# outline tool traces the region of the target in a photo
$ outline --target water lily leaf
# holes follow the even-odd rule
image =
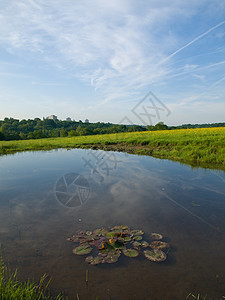
[[[143,246],[144,248],[149,246],[149,243],[145,241],[142,241],[141,244],[142,248]]]
[[[114,263],[118,261],[118,257],[116,256],[112,256],[114,255],[110,256],[112,255],[108,256],[104,259],[104,263]]]
[[[89,254],[92,250],[91,246],[90,248],[89,245],[81,245],[83,246],[79,246],[73,249],[73,253],[79,255],[84,255]]]
[[[126,248],[122,242],[118,240],[116,241],[115,241],[114,245],[113,245],[115,249],[118,249],[125,250]]]
[[[111,251],[111,249],[107,249],[103,248],[105,249],[99,249],[99,256],[101,254],[102,255],[107,253]]]
[[[113,263],[117,262],[120,255],[120,252],[116,251],[110,251],[107,255],[106,257],[105,255],[104,262],[107,263]]]
[[[108,238],[114,238],[118,236],[118,233],[114,232],[110,232],[112,231],[108,232],[104,235]]]
[[[99,248],[102,246],[102,243],[103,245],[105,241],[104,238],[100,238],[99,236],[99,239],[94,240],[88,243],[92,246],[96,246],[94,247]]]
[[[152,250],[145,250],[144,253],[145,257],[150,260],[156,262],[160,262],[165,261],[167,257],[165,253],[163,251],[156,249]]]
[[[151,235],[152,239],[159,240],[160,240],[164,237],[160,234],[156,233],[151,233]]]
[[[80,239],[81,241],[84,237],[85,239],[85,237],[84,233],[79,233],[75,235],[74,235],[70,238],[66,239],[71,241],[74,242],[80,242]]]
[[[87,243],[88,243],[94,240],[94,239],[87,236],[85,237],[84,237],[81,239],[79,241],[80,244]]]
[[[151,248],[156,249],[162,250],[163,249],[168,248],[170,247],[168,243],[161,241],[153,241],[150,245]]]
[[[104,235],[109,231],[104,228],[99,228],[101,229],[96,229],[92,232],[96,235],[100,235],[98,236],[103,235]]]
[[[136,241],[138,241],[142,240],[142,236],[135,236],[132,238]]]
[[[115,243],[110,244],[109,242],[105,242],[105,245],[104,243],[105,248],[110,250],[114,250],[115,246]]]
[[[134,243],[133,241],[133,246],[135,249],[139,249],[141,245],[141,243],[137,241],[135,241]]]
[[[94,257],[92,256],[90,256],[86,258],[85,261],[90,264],[92,265],[96,265],[100,263],[102,263],[102,258],[98,256]]]
[[[144,231],[140,230],[132,230],[131,233],[132,234],[136,236],[139,236],[144,234]]]
[[[92,235],[92,231],[86,231],[86,235],[88,236]]]
[[[124,242],[127,242],[131,241],[131,237],[129,236],[125,236],[123,239]]]
[[[123,250],[124,255],[130,257],[137,257],[139,255],[138,251],[137,251],[133,249],[125,249],[127,250]]]

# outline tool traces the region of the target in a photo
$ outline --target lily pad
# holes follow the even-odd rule
[[[132,234],[136,236],[139,236],[144,234],[144,231],[140,230],[132,230],[131,233]]]
[[[86,231],[86,235],[88,236],[92,235],[92,231]]]
[[[94,256],[90,256],[86,258],[85,261],[90,264],[92,265],[96,265],[100,263],[102,263],[102,258],[100,256],[92,257]]]
[[[90,248],[89,245],[81,245],[83,246],[79,246],[73,249],[73,253],[79,255],[84,255],[89,254],[92,250],[91,246]]]
[[[165,261],[167,257],[165,253],[163,251],[156,249],[152,250],[145,250],[144,253],[145,257],[150,260],[156,262],[160,262]]]
[[[158,233],[151,233],[151,235],[152,239],[159,240],[160,240],[164,237],[160,234]]]
[[[80,245],[81,244],[86,243],[88,243],[94,240],[95,239],[88,236],[84,236],[83,238],[79,240]]]
[[[130,242],[131,241],[131,237],[129,236],[125,236],[123,239],[124,242]]]
[[[74,242],[80,242],[80,239],[81,241],[84,237],[85,239],[85,235],[81,233],[77,233],[79,234],[74,235],[70,238],[66,239],[71,241]]]
[[[104,228],[98,228],[100,229],[96,229],[92,232],[96,235],[100,235],[98,236],[103,235],[104,235],[109,231]]]
[[[139,255],[138,251],[137,251],[133,249],[125,249],[127,250],[123,250],[124,255],[130,257],[137,257]]]
[[[144,252],[144,254],[149,260],[156,261],[162,261],[166,259],[166,254],[160,250],[169,248],[169,244],[160,240],[164,237],[158,233],[151,233],[151,239],[152,241],[150,245],[147,241],[143,240],[144,231],[140,230],[132,230],[126,225],[117,225],[111,228],[98,228],[93,231],[80,231],[71,237],[66,240],[78,243],[77,247],[73,249],[73,253],[79,255],[84,255],[89,254],[89,256],[84,260],[88,263],[92,265],[96,265],[100,263],[113,263],[117,262],[119,258],[122,250],[124,255],[130,257],[137,257],[139,254],[139,252]],[[90,255],[93,247],[97,256],[94,257]],[[150,246],[153,249],[147,250],[142,249]]]
[[[150,247],[154,249],[158,249],[160,250],[165,249],[170,247],[168,243],[161,241],[153,241],[150,245]]]
[[[114,232],[110,232],[112,231],[108,232],[104,235],[108,238],[114,238],[118,236],[118,233]]]
[[[145,247],[144,248],[149,246],[149,243],[145,241],[141,241],[141,247]]]
[[[115,249],[118,249],[125,250],[126,248],[123,243],[117,240],[114,244],[115,245],[113,245]]]
[[[95,248],[100,248],[102,245],[103,243],[104,245],[105,239],[103,238],[98,237],[100,238],[95,240],[94,240],[89,243],[91,245],[97,247]]]
[[[104,258],[104,262],[109,263],[114,263],[118,261],[120,254],[121,253],[116,251],[112,251],[110,252],[109,252],[107,256]]]
[[[137,241],[136,241],[134,242],[133,243],[133,247],[136,249],[140,249],[141,243]]]
[[[87,263],[91,263],[93,260],[93,256],[89,256],[88,257],[87,256],[85,260]]]

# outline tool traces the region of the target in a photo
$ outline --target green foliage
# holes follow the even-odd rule
[[[63,127],[60,131],[60,137],[64,137],[68,136],[68,133],[67,132]]]
[[[33,282],[28,280],[27,282],[23,283],[17,280],[17,271],[13,273],[7,268],[3,262],[2,257],[0,260],[0,299],[3,300],[51,300],[55,299],[56,300],[60,300],[64,299],[60,294],[56,297],[51,297],[48,288],[51,280],[47,281],[47,274],[43,275],[38,283]]]
[[[18,121],[20,120],[10,118],[6,118],[2,121],[0,121],[0,140],[38,139],[45,138],[57,137],[76,136],[80,136],[102,134],[117,133],[121,132],[136,131],[144,131],[145,127],[136,125],[132,126],[122,125],[117,125],[109,123],[84,123],[80,120],[79,122],[71,121],[64,121],[48,119],[44,119],[42,120],[38,118]]]
[[[149,125],[145,128],[150,131],[161,130],[167,130],[168,128],[169,127],[162,122],[160,122],[158,123],[154,126],[150,125]]]
[[[116,150],[145,155],[151,155],[155,157],[170,159],[193,165],[194,166],[199,165],[199,166],[223,169],[225,169],[225,127],[219,128],[197,129],[168,130],[136,132],[107,134],[101,135],[77,136],[71,136],[70,131],[67,137],[14,141],[0,141],[0,154],[14,153],[20,151],[38,150],[64,148],[91,148],[109,150]],[[76,130],[74,134],[77,134]]]
[[[103,123],[99,122],[95,123],[84,123],[80,120],[79,122],[73,121],[64,121],[48,119],[44,119],[42,120],[38,118],[18,121],[20,120],[12,118],[5,118],[4,120],[0,120],[0,140],[17,140],[49,138],[53,137],[80,136],[103,134],[119,133],[130,132],[139,132],[150,131],[167,130],[189,128],[196,128],[203,127],[201,128],[214,127],[224,127],[225,123],[209,124],[193,124],[195,125],[188,124],[175,127],[169,127],[162,122],[159,122],[155,125],[142,126],[138,125],[122,125],[107,123]]]

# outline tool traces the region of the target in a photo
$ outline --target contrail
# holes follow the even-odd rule
[[[225,20],[221,22],[209,29],[209,30],[198,36],[188,43],[171,54],[159,63],[160,64],[161,64],[168,60],[172,57],[176,55],[178,53],[200,39],[208,34],[212,31],[221,26],[224,24],[225,24]]]

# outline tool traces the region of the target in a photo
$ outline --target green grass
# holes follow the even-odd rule
[[[47,279],[47,275],[43,275],[38,283],[33,283],[35,282],[28,281],[24,283],[18,281],[17,276],[17,271],[11,273],[9,269],[4,264],[2,258],[0,261],[0,300],[51,300],[55,299],[56,300],[61,300],[65,299],[63,296],[59,295],[53,298],[49,294],[49,289],[48,289],[50,281],[46,281]]]
[[[193,299],[198,300],[211,300],[213,299],[207,296],[208,295],[202,296],[201,294],[197,294],[195,295],[191,293],[186,297],[186,299],[190,299],[191,300],[191,299],[195,300]],[[219,299],[221,300],[225,299],[225,296],[223,296]]]
[[[59,138],[54,138],[31,140],[7,141],[0,141],[0,155],[24,151],[48,150],[62,148],[86,148],[110,150],[121,151],[125,151],[129,153],[148,155],[156,157],[169,159],[193,165],[209,167],[213,166],[225,170],[225,127],[217,127],[215,128],[183,129],[177,130],[171,130],[124,133],[97,135]]]

